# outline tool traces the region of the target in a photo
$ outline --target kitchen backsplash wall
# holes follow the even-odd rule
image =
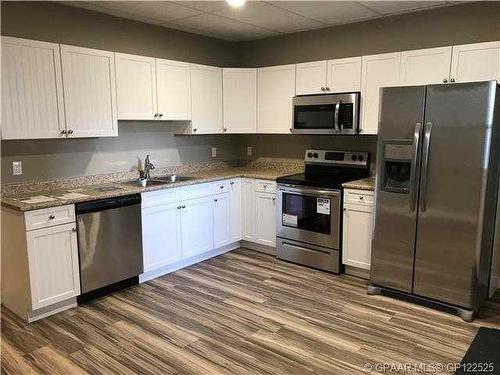
[[[312,61],[408,50],[489,41],[500,40],[500,7],[498,1],[488,1],[484,2],[472,2],[446,7],[387,17],[350,24],[244,42],[238,44],[240,65],[247,67],[256,67]]]

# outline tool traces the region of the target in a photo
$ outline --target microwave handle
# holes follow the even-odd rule
[[[334,119],[334,126],[336,131],[340,130],[339,129],[339,111],[341,103],[341,100],[340,100],[335,104]]]

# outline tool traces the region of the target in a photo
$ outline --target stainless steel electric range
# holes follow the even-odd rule
[[[278,184],[277,231],[277,258],[335,273],[339,273],[341,268],[342,198],[342,183],[364,178],[369,176],[369,152],[353,152],[322,150],[306,150],[305,157],[305,173],[281,177],[277,179]]]

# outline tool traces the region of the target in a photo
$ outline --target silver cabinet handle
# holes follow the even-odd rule
[[[65,130],[61,130],[61,134],[64,135],[68,134],[66,133],[68,132],[64,129]]]
[[[321,91],[325,92],[324,91],[327,89],[325,87],[321,87]]]
[[[187,207],[184,205],[182,205],[182,209],[185,209]]]
[[[426,197],[428,185],[428,169],[430,146],[432,126],[432,122],[427,122],[425,126],[424,136],[423,151],[423,157],[422,170],[420,200],[421,198],[420,207],[421,211],[425,213],[427,206],[426,208],[427,202]]]
[[[448,81],[447,77],[446,79],[445,77],[442,81],[443,83],[447,83]]]
[[[223,131],[226,132],[227,132],[227,128],[223,128]]]
[[[55,215],[49,215],[48,219],[49,217],[49,220],[51,220],[55,219]]]
[[[234,185],[234,182],[232,181],[231,180],[230,185]]]
[[[414,133],[413,154],[413,158],[411,163],[410,188],[410,211],[414,211],[416,206],[417,192],[417,176],[418,174],[417,167],[419,164],[420,140],[420,135],[422,126],[423,125],[419,122],[415,124]]]
[[[71,129],[70,129],[66,132],[70,135],[71,135],[75,132]]]
[[[451,78],[450,81],[450,82],[455,83],[455,78]]]
[[[193,128],[193,132],[196,132],[197,130],[197,128]]]
[[[219,200],[215,199],[214,198],[214,202],[217,202]]]
[[[362,200],[365,198],[362,196],[360,196],[359,199]]]
[[[157,118],[158,117],[158,113],[155,113],[154,116],[154,118]]]
[[[221,184],[220,189],[223,189],[225,187],[222,185]]]
[[[163,117],[163,113],[159,113],[159,116],[160,118]]]
[[[330,89],[327,85],[326,90],[326,91],[330,91]]]
[[[182,207],[181,206],[177,206],[177,208],[179,211]]]
[[[73,232],[76,232],[77,230],[76,226],[75,228],[74,226],[72,229]]]

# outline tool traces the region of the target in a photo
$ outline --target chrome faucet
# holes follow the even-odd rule
[[[146,157],[144,164],[144,170],[142,174],[142,178],[146,179],[150,179],[150,174],[151,170],[155,169],[155,167],[150,161],[150,157],[149,153]]]

